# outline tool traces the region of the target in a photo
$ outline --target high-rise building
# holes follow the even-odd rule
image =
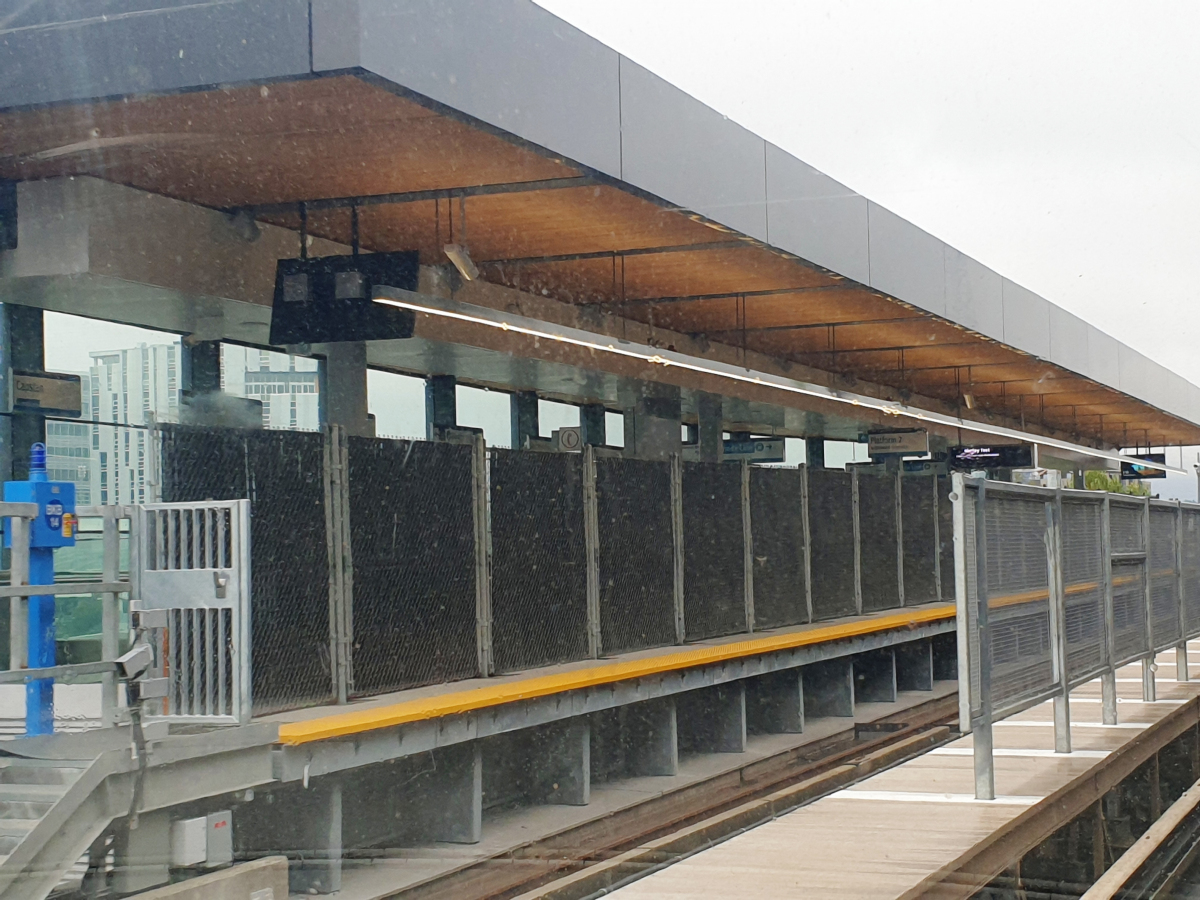
[[[148,425],[152,422],[178,422],[180,407],[180,344],[140,344],[133,348],[91,352],[91,370],[82,374],[82,411],[80,421],[47,421],[48,468],[51,479],[75,482],[79,505],[132,504],[149,500],[147,480]],[[265,428],[308,430],[319,428],[319,374],[316,360],[222,344],[221,389],[231,394],[261,401]]]

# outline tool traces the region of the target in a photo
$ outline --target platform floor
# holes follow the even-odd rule
[[[893,900],[963,855],[1029,807],[1102,762],[1104,757],[1199,693],[1200,681],[1177,683],[1174,650],[1158,655],[1157,703],[1141,702],[1141,664],[1126,667],[1118,673],[1118,725],[1102,726],[1099,681],[1083,685],[1071,694],[1072,754],[1054,754],[1052,706],[1049,702],[996,723],[994,733],[997,801],[975,801],[971,737],[965,737],[706,850],[614,892],[622,900],[710,900],[714,898],[846,900]],[[1189,658],[1200,663],[1200,642],[1189,643]],[[1200,677],[1200,665],[1191,665],[1191,678]]]
[[[678,775],[626,778],[591,786],[591,802],[586,806],[547,805],[485,812],[482,842],[472,845],[442,843],[394,851],[373,860],[346,860],[343,864],[343,885],[337,900],[374,900],[488,858],[500,857],[530,842],[580,824],[598,819],[652,798],[740,768],[759,759],[808,744],[845,730],[854,722],[868,722],[885,718],[912,706],[955,693],[957,682],[935,682],[934,692],[900,692],[895,703],[857,703],[854,718],[820,718],[809,721],[803,734],[749,735],[745,753],[708,753],[681,757]]]

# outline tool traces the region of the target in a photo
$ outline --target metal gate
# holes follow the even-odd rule
[[[231,724],[247,722],[251,715],[250,531],[250,500],[161,503],[136,507],[137,563],[131,567],[136,610],[162,612],[151,616],[160,672],[169,685],[162,713],[168,720]]]

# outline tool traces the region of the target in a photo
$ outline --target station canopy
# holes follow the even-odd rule
[[[737,220],[607,173],[506,129],[360,67],[320,77],[314,70],[289,77],[116,93],[99,87],[53,103],[25,102],[14,92],[0,96],[0,177],[19,181],[85,174],[207,207],[249,211],[260,221],[299,230],[302,201],[310,234],[349,244],[353,215],[365,251],[417,250],[424,265],[445,265],[444,244],[466,243],[484,281],[616,315],[715,344],[843,377],[841,383],[878,385],[912,402],[1107,447],[1200,443],[1200,429],[1186,412],[1189,400],[1172,409],[1017,345],[887,291],[847,265],[838,270],[727,223]]]

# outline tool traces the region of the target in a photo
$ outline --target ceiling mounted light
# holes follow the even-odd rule
[[[475,281],[479,276],[479,271],[469,255],[466,245],[456,243],[444,245],[444,252],[453,264],[465,281]]]
[[[976,408],[976,402],[972,393],[963,393],[963,402],[967,409],[972,410]]]

